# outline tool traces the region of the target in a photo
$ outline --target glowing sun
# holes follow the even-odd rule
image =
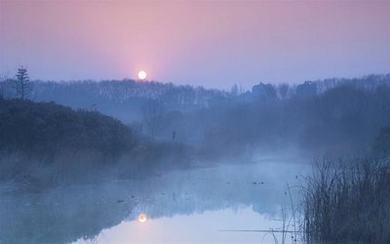
[[[142,213],[138,215],[138,220],[139,222],[144,223],[147,221],[147,216],[143,213]]]
[[[147,76],[147,73],[143,70],[142,70],[138,72],[138,79],[143,80],[145,80]]]

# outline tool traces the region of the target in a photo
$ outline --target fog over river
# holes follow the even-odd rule
[[[23,194],[11,193],[8,186],[2,186],[0,221],[0,243],[183,243],[274,243],[273,232],[241,232],[236,230],[273,230],[276,238],[283,238],[277,231],[282,229],[283,221],[283,214],[288,215],[284,220],[290,220],[289,231],[294,228],[291,218],[293,206],[300,204],[299,193],[304,177],[312,167],[306,161],[297,157],[270,157],[258,159],[253,162],[225,163],[214,166],[164,172],[159,173],[136,180],[111,181],[97,185],[78,185],[55,188],[47,192]],[[288,238],[291,242],[291,234],[287,234]]]

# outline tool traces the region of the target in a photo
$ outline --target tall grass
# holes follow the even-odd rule
[[[327,161],[320,163],[314,171],[313,175],[308,179],[308,183],[304,198],[304,238],[306,243],[372,243],[379,244],[390,243],[390,165],[389,160],[356,160],[353,162],[333,162]]]

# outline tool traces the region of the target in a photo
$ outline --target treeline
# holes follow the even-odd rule
[[[117,120],[97,112],[81,110],[75,111],[70,108],[52,103],[37,103],[16,99],[8,100],[0,99],[0,148],[3,153],[7,153],[16,152],[25,154],[30,157],[46,157],[47,160],[51,160],[58,153],[63,152],[76,153],[80,151],[95,151],[102,155],[111,157],[125,150],[128,150],[135,146],[136,140],[130,129]]]
[[[234,154],[248,150],[255,151],[281,149],[292,147],[319,155],[326,154],[342,155],[346,154],[365,153],[374,150],[376,138],[386,131],[381,129],[390,126],[390,86],[381,86],[374,89],[364,89],[351,85],[343,85],[328,90],[320,94],[308,96],[294,96],[282,100],[275,97],[265,96],[252,97],[252,99],[235,101],[227,100],[204,109],[186,113],[178,112],[165,113],[161,118],[161,130],[155,134],[168,138],[173,130],[178,140],[202,145],[208,150],[213,149],[222,153],[227,152]]]
[[[347,85],[356,87],[360,89],[371,90],[383,85],[390,86],[390,74],[386,75],[373,75],[350,79],[340,79],[336,78],[314,81],[307,81],[301,84],[291,84],[287,83],[276,85],[260,83],[247,90],[238,85],[234,85],[230,91],[224,91],[186,85],[175,85],[171,83],[161,83],[152,81],[140,82],[133,80],[73,81],[56,82],[52,81],[31,81],[29,88],[33,88],[27,97],[34,101],[53,101],[57,103],[79,109],[96,110],[119,119],[126,123],[143,120],[146,108],[151,101],[157,101],[166,113],[175,111],[184,112],[207,108],[226,102],[234,103],[254,101],[260,97],[264,99],[277,99],[282,100],[294,97],[305,97],[319,95],[332,88]],[[20,91],[15,85],[23,82],[14,83],[16,79],[0,79],[0,97],[9,98],[20,97]]]
[[[75,111],[70,108],[52,103],[35,103],[27,100],[15,99],[8,100],[0,99],[0,181],[10,181],[30,187],[44,188],[85,177],[88,173],[92,174],[115,163],[124,153],[131,152],[138,142],[130,129],[117,120],[96,112],[84,111]]]
[[[77,182],[94,181],[99,181],[116,178],[143,177],[158,170],[167,169],[174,167],[188,167],[190,161],[189,157],[190,153],[186,147],[172,143],[156,142],[143,137],[118,120],[95,111],[77,110],[50,102],[44,102],[38,103],[27,100],[17,99],[0,99],[0,182],[13,182],[20,186],[24,184],[29,189],[40,190],[60,184],[73,184]]]
[[[117,118],[127,123],[143,119],[144,113],[144,107],[151,101],[157,101],[164,105],[164,110],[177,110],[181,111],[207,107],[212,101],[221,97],[229,96],[227,92],[197,87],[178,85],[160,83],[151,81],[145,82],[140,82],[133,80],[125,79],[127,80],[87,81],[68,81],[64,82],[42,81],[38,80],[31,82],[32,88],[31,94],[28,98],[34,101],[39,101],[48,102],[53,101],[59,104],[78,109],[95,110]],[[14,98],[19,97],[15,88],[15,79],[4,79],[0,84],[0,97],[8,98]]]
[[[375,138],[379,135],[381,129],[390,125],[390,117],[389,100],[390,74],[385,75],[373,75],[350,79],[341,79],[335,78],[316,81],[307,81],[299,85],[283,84],[276,85],[261,83],[253,86],[251,90],[245,91],[235,84],[230,92],[205,89],[200,87],[184,86],[154,82],[139,82],[131,80],[113,81],[48,82],[38,81],[32,82],[33,88],[29,98],[35,101],[52,101],[78,109],[101,112],[119,119],[123,122],[130,124],[134,131],[156,139],[194,145],[202,147],[208,152],[212,151],[217,154],[229,148],[232,153],[263,148],[273,149],[291,146],[315,153],[335,153],[340,154],[372,149]],[[17,96],[17,90],[12,88],[12,80],[0,81],[3,97],[10,98]]]
[[[374,155],[376,155],[380,157],[383,157],[390,156],[390,126],[389,126],[382,128],[380,132],[378,137],[376,138],[373,150]]]
[[[386,75],[373,75],[350,79],[341,79],[335,78],[316,81],[307,81],[298,85],[284,84],[275,85],[260,83],[245,91],[237,85],[233,86],[230,92],[205,89],[200,87],[184,86],[154,82],[139,82],[131,80],[115,81],[50,82],[34,81],[30,99],[37,101],[52,101],[79,109],[102,112],[130,124],[135,131],[157,139],[202,146],[209,152],[225,151],[228,147],[232,153],[267,147],[271,148],[292,146],[316,153],[326,153],[330,152],[340,154],[372,149],[374,141],[382,128],[390,125],[390,94],[390,74]],[[4,97],[17,96],[14,90],[5,80],[2,84]]]

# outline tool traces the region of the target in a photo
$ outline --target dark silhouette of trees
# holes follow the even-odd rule
[[[311,97],[317,95],[317,83],[310,81],[305,81],[304,83],[297,86],[296,89],[296,95],[300,97]]]
[[[1,74],[0,77],[0,99],[1,99],[5,98],[7,89],[7,80],[6,76]]]
[[[252,93],[254,97],[262,99],[271,100],[275,99],[277,96],[276,90],[274,86],[270,84],[259,83],[259,84],[252,87]]]
[[[23,67],[18,68],[18,70],[16,76],[15,85],[16,93],[17,97],[23,100],[24,100],[31,94],[32,90],[32,84],[30,81],[28,74],[27,69],[22,66]]]
[[[390,156],[390,126],[389,126],[381,129],[377,138],[376,139],[373,150],[374,150],[375,155],[384,156]]]
[[[32,158],[37,157],[51,159],[57,155],[67,152],[71,155],[83,151],[97,153],[103,157],[113,156],[131,148],[134,144],[135,140],[130,129],[117,120],[102,114],[95,112],[82,110],[76,111],[66,107],[52,103],[36,103],[29,101],[14,99],[9,100],[0,100],[0,152],[18,152],[27,155]]]
[[[116,177],[138,177],[152,171],[169,167],[178,167],[177,162],[189,162],[179,167],[188,166],[190,159],[187,147],[175,142],[157,142],[136,134],[132,130],[118,120],[95,111],[77,110],[53,103],[37,103],[29,100],[13,99],[0,99],[0,182],[12,181],[27,191],[37,191],[60,184],[73,184],[78,182],[99,181]]]
[[[150,136],[171,141],[172,131],[176,131],[176,139],[183,143],[199,143],[203,141],[207,144],[213,142],[219,147],[218,142],[225,141],[230,146],[255,147],[259,144],[280,145],[287,143],[298,145],[308,151],[316,150],[341,151],[356,149],[359,144],[363,148],[371,146],[380,129],[390,125],[390,75],[374,75],[353,79],[339,79],[335,78],[319,81],[309,81],[299,85],[283,84],[278,86],[263,83],[253,86],[252,90],[237,93],[238,87],[233,88],[232,92],[228,92],[189,86],[180,86],[155,82],[141,83],[132,80],[114,81],[46,82],[34,81],[34,101],[51,101],[78,109],[90,108],[93,103],[98,111],[117,118],[127,123],[139,123],[139,132],[144,131]],[[15,97],[11,88],[8,97]]]

